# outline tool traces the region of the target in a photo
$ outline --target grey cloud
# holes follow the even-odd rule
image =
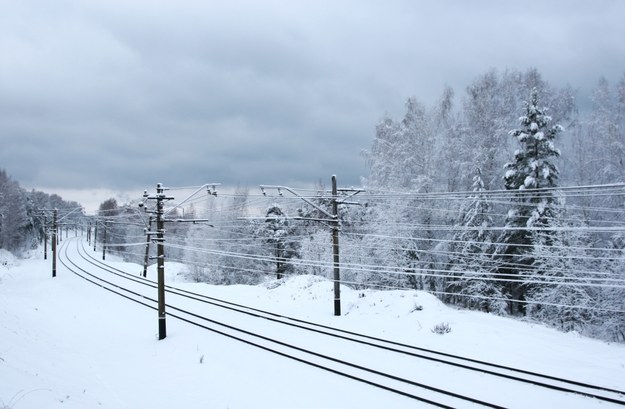
[[[601,75],[616,79],[625,69],[624,29],[619,19],[625,12],[625,2],[529,2],[514,10],[509,3],[488,1],[416,2],[409,1],[283,2],[236,1],[225,3],[193,1],[97,1],[81,3],[59,0],[53,7],[14,1],[0,16],[0,97],[0,165],[25,185],[73,188],[144,189],[160,180],[182,185],[214,181],[245,184],[280,183],[280,179],[309,183],[336,173],[345,184],[357,184],[366,171],[360,152],[370,144],[376,122],[385,114],[401,116],[405,99],[412,95],[431,103],[448,83],[460,95],[471,80],[492,67],[500,69],[537,67],[547,80],[562,86],[567,83],[589,90]]]

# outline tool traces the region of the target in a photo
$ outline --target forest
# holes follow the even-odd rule
[[[35,190],[27,191],[20,186],[18,181],[13,180],[4,169],[0,169],[0,249],[8,250],[18,256],[23,255],[26,251],[35,249],[42,244],[48,233],[47,225],[52,223],[52,213],[54,209],[68,215],[63,224],[74,227],[81,225],[85,219],[85,214],[80,204],[76,202],[63,200],[60,196]]]
[[[507,315],[610,341],[625,342],[625,182],[625,73],[616,85],[600,78],[589,103],[579,107],[574,87],[557,88],[548,83],[535,68],[524,71],[489,71],[476,78],[461,94],[447,87],[436,102],[427,106],[414,97],[407,98],[403,118],[382,117],[375,128],[370,146],[361,152],[369,172],[358,189],[340,189],[334,194],[321,179],[313,187],[298,189],[260,189],[245,187],[197,195],[180,207],[168,209],[165,242],[167,262],[185,263],[191,280],[219,284],[256,284],[297,274],[314,274],[333,279],[333,227],[339,226],[341,284],[356,288],[417,289],[431,292],[449,304],[493,314]],[[25,192],[2,171],[0,175],[1,208],[0,247],[16,252],[36,245],[45,238],[41,209],[60,208],[69,210],[80,205],[38,192]],[[149,215],[138,211],[137,202],[119,204],[112,198],[102,204],[96,218],[75,213],[66,220],[100,229],[96,241],[127,260],[142,264],[146,255],[155,255],[144,229],[152,224]],[[337,211],[337,220],[331,218],[333,205]]]

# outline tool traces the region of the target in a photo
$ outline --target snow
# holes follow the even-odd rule
[[[50,259],[44,262],[41,252],[31,259],[18,261],[1,252],[0,283],[0,408],[224,408],[414,408],[415,401],[307,366],[203,330],[172,318],[168,318],[168,338],[157,341],[157,313],[121,298],[79,278],[59,264],[56,278],[51,277]],[[425,292],[356,290],[342,287],[343,317],[332,316],[332,283],[318,276],[298,276],[282,281],[273,281],[257,286],[217,286],[186,282],[182,277],[183,265],[166,263],[166,280],[169,285],[298,318],[433,349],[625,390],[625,346],[588,339],[573,333],[562,333],[539,325],[477,312],[450,308]],[[489,381],[477,374],[467,381],[457,381],[457,369],[424,363],[417,368],[406,365],[404,356],[384,362],[373,350],[355,347],[334,351],[343,359],[371,359],[381,367],[398,368],[432,382],[440,382],[450,388],[480,392],[509,407],[606,407],[593,400],[548,393],[533,386],[535,393],[511,394],[504,381]],[[107,263],[130,272],[140,272],[142,267],[107,256]],[[434,334],[431,328],[442,323],[449,323],[452,332],[442,335]],[[239,320],[241,325],[248,321],[260,332],[267,324],[253,317]],[[320,349],[332,351],[335,344],[315,338],[314,342]],[[287,328],[267,334],[279,338],[288,337],[293,330]]]
[[[541,161],[535,159],[530,162],[529,166],[532,171],[535,171],[538,166],[540,166],[541,162]]]
[[[532,176],[527,176],[524,181],[524,182],[523,186],[529,188],[535,187],[537,183],[536,184],[536,179]]]
[[[17,260],[13,254],[4,249],[0,249],[0,266],[8,267],[12,267],[13,266],[18,262]]]

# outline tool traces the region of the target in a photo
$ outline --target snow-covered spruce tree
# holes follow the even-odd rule
[[[466,175],[470,174],[474,164],[478,165],[482,171],[482,178],[487,189],[491,190],[499,188],[501,167],[509,160],[509,152],[513,141],[508,138],[508,131],[517,125],[518,113],[523,107],[523,102],[534,87],[541,90],[541,100],[543,104],[550,107],[550,113],[556,123],[563,123],[571,118],[574,111],[574,92],[570,87],[560,88],[552,87],[534,67],[524,71],[508,70],[501,72],[492,70],[478,77],[467,87],[463,105],[463,115],[466,122],[466,134],[465,138],[470,157],[475,159],[466,170]]]
[[[525,113],[519,120],[522,128],[510,131],[510,135],[516,137],[521,147],[514,153],[514,160],[505,165],[505,189],[516,193],[510,197],[512,205],[507,214],[505,228],[499,239],[500,247],[497,252],[501,263],[499,270],[501,277],[508,280],[504,286],[504,292],[510,299],[510,313],[515,314],[524,313],[524,305],[518,302],[524,300],[527,287],[518,276],[535,273],[533,249],[534,236],[532,232],[535,228],[547,229],[558,214],[558,199],[551,188],[557,187],[559,172],[553,161],[561,155],[554,145],[554,141],[563,128],[559,125],[550,125],[551,119],[538,105],[538,92],[535,87],[531,92],[529,100],[525,104]]]
[[[300,257],[299,251],[300,247],[299,241],[295,240],[291,237],[295,231],[287,216],[278,204],[273,204],[267,208],[265,222],[260,229],[259,234],[270,248],[271,256],[275,262],[276,266],[276,278],[281,279],[286,274],[293,271],[294,267],[291,263],[291,259]]]
[[[453,255],[450,261],[451,277],[448,283],[447,292],[455,294],[449,297],[449,301],[470,308],[498,314],[505,314],[506,306],[499,283],[492,280],[494,270],[492,257],[494,249],[493,237],[490,228],[493,224],[491,216],[491,207],[487,196],[479,167],[473,179],[473,193],[462,206],[460,220],[451,243],[451,247]]]

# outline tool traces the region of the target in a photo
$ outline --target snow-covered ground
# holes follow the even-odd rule
[[[415,401],[266,352],[170,318],[167,339],[158,342],[156,313],[84,281],[59,265],[57,278],[51,278],[50,260],[44,261],[41,252],[34,252],[32,259],[18,260],[0,251],[0,408],[152,408],[414,408]],[[476,312],[449,308],[428,294],[414,291],[354,291],[343,287],[343,317],[334,317],[332,313],[332,283],[318,277],[302,276],[258,286],[216,286],[183,282],[180,265],[167,264],[167,282],[177,287],[282,314],[423,347],[618,389],[625,390],[625,346],[588,339],[575,334],[566,334],[538,325]],[[535,396],[505,396],[505,390],[476,374],[465,388],[481,390],[481,394],[510,407],[553,407],[557,402],[537,388]],[[464,389],[454,378],[456,369],[438,365],[436,372],[421,374],[424,381],[431,377],[444,377],[449,389]],[[612,407],[604,403],[581,397],[572,407]],[[140,266],[123,263],[108,256],[108,262],[127,271],[141,271]],[[448,323],[452,331],[443,335],[434,334],[431,329],[439,323]],[[336,351],[339,356],[348,356],[355,351]],[[418,375],[422,367],[407,368]],[[271,333],[272,337],[281,338],[281,333]]]

